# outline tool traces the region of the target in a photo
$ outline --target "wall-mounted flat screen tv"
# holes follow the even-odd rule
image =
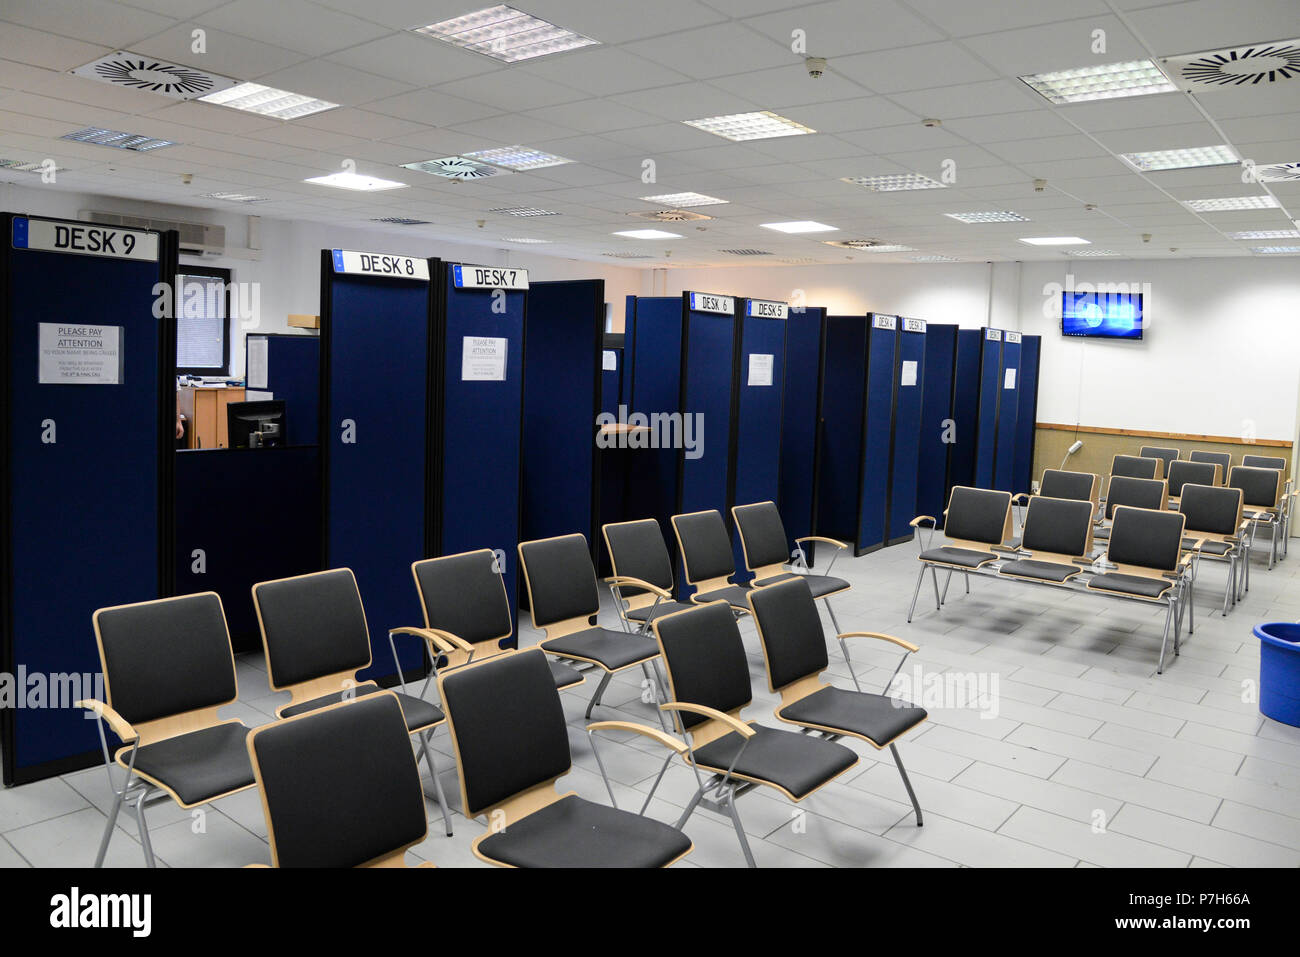
[[[1143,295],[1139,293],[1083,292],[1068,290],[1063,292],[1062,311],[1062,334],[1068,336],[1142,340],[1144,327]]]

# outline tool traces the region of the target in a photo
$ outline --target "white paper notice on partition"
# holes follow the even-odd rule
[[[906,360],[902,364],[900,386],[904,387],[915,386],[917,383],[918,361]]]
[[[462,371],[462,381],[504,381],[506,377],[506,365],[508,346],[508,338],[479,337],[463,336]]]
[[[607,371],[617,371],[617,352],[614,350],[603,350],[602,359],[602,370]]]
[[[71,323],[39,323],[39,348],[38,383],[45,384],[117,385],[122,383],[123,355],[122,350],[123,328],[119,326],[106,326]]]
[[[749,355],[748,380],[748,386],[771,386],[773,382],[774,354],[764,354],[752,353]]]
[[[266,389],[268,384],[268,340],[263,337],[248,337],[247,342],[247,355],[246,386],[250,389]]]
[[[1011,390],[1016,388],[1016,368],[1007,368],[1005,372],[1004,389]]]

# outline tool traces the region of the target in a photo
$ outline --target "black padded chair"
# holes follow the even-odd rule
[[[1281,537],[1281,557],[1285,557],[1289,549],[1289,530],[1294,494],[1291,480],[1285,478],[1286,459],[1274,456],[1244,455],[1241,464],[1246,467],[1274,469],[1283,474],[1283,491],[1280,505]]]
[[[657,644],[647,637],[604,628],[591,624],[601,607],[595,571],[585,535],[572,534],[518,544],[518,552],[534,627],[546,633],[540,647],[547,653],[569,661],[584,663],[604,673],[584,713],[589,718],[615,673],[639,666],[654,688],[659,684],[649,667],[659,654]]]
[[[644,635],[648,634],[650,621],[657,617],[692,607],[687,604],[673,600],[674,582],[672,563],[657,519],[646,519],[603,525],[602,533],[611,564],[613,575],[605,579],[625,629]]]
[[[591,868],[667,867],[692,850],[691,840],[679,829],[641,815],[591,802],[572,793],[560,794],[554,784],[572,769],[567,723],[545,656],[535,648],[503,654],[438,674],[441,696],[448,713],[458,763],[462,805],[468,817],[486,816],[490,830],[473,841],[474,856],[496,865],[510,867]],[[607,721],[590,724],[588,731],[613,730],[636,732],[668,748],[672,755],[686,752],[685,744],[658,729],[623,721]]]
[[[1167,478],[1170,507],[1177,508],[1177,502],[1186,484],[1217,486],[1222,484],[1222,477],[1219,466],[1215,463],[1178,460],[1169,464]]]
[[[192,808],[255,786],[245,742],[249,729],[237,719],[219,719],[218,709],[237,700],[238,686],[228,630],[220,597],[211,591],[196,594],[99,609],[92,618],[104,678],[105,702],[87,698],[75,704],[96,714],[107,775],[114,798],[94,864],[102,866],[123,802],[134,801],[146,866],[156,867],[145,812],[146,806],[170,799],[183,808]],[[122,742],[111,757],[104,725]],[[114,782],[113,761],[126,770],[120,790]]]
[[[444,667],[456,667],[497,654],[512,644],[513,624],[509,600],[497,555],[490,548],[413,562],[411,568],[425,621],[424,628],[400,627],[389,630],[390,641],[397,635],[411,635],[422,639],[431,660],[445,659]],[[567,689],[583,684],[586,678],[575,669],[552,660],[551,667],[557,689]],[[434,678],[432,669],[425,687]],[[445,652],[447,644],[453,645],[453,651]]]
[[[1227,452],[1222,453],[1203,450],[1195,450],[1189,453],[1189,462],[1217,464],[1220,469],[1219,485],[1225,485],[1228,473],[1231,467],[1231,455]]]
[[[248,735],[247,749],[261,794],[274,868],[405,867],[405,851],[427,837],[427,818],[418,766],[411,750],[403,709],[393,693],[380,693],[329,706],[260,727]]]
[[[756,866],[735,805],[737,798],[757,786],[770,787],[798,803],[858,763],[857,754],[841,744],[797,732],[770,728],[740,719],[740,712],[752,702],[749,664],[734,615],[724,602],[713,602],[656,620],[653,625],[667,668],[671,699],[660,707],[672,715],[689,746],[683,755],[695,771],[698,787],[677,825],[680,829],[699,805],[730,816],[748,867]]]
[[[1159,479],[1164,478],[1164,460],[1159,458],[1133,456],[1120,454],[1113,457],[1110,473],[1112,477],[1117,476],[1151,479]]]
[[[1178,448],[1151,446],[1141,446],[1138,453],[1138,457],[1149,458],[1155,458],[1161,460],[1163,464],[1163,476],[1168,477],[1170,465],[1180,459],[1181,452]]]
[[[1270,535],[1269,570],[1277,561],[1279,540],[1284,523],[1284,502],[1283,471],[1272,468],[1263,468],[1243,465],[1232,468],[1229,475],[1228,486],[1243,490],[1244,516],[1249,523],[1250,536],[1253,549],[1257,531],[1262,528],[1268,529]],[[1246,568],[1245,587],[1249,589],[1249,564]]]
[[[1046,469],[1041,480],[1039,495],[1047,498],[1066,499],[1092,502],[1095,508],[1100,500],[1100,480],[1096,474],[1053,469]]]
[[[687,583],[694,587],[694,591],[689,597],[690,603],[699,604],[725,600],[737,616],[749,614],[747,594],[750,585],[733,583],[732,579],[736,572],[733,547],[721,514],[716,509],[672,516],[671,521],[682,558]]]
[[[1183,485],[1178,509],[1185,517],[1184,548],[1194,548],[1199,540],[1199,559],[1226,562],[1229,567],[1228,580],[1224,590],[1223,613],[1227,613],[1230,601],[1236,602],[1239,565],[1239,558],[1247,557],[1248,540],[1244,533],[1242,490],[1236,488],[1191,484]]]
[[[849,663],[856,691],[838,689],[823,678],[829,664],[824,633],[810,589],[800,578],[754,589],[748,597],[762,645],[770,690],[781,693],[781,701],[774,713],[777,718],[834,740],[846,735],[863,740],[877,750],[889,749],[914,809],[917,826],[923,825],[922,812],[894,742],[928,718],[926,710],[887,695],[894,676],[885,684],[885,694],[864,693]],[[895,636],[871,632],[849,632],[836,635],[848,663],[847,643],[850,639],[868,638],[890,643],[905,650],[893,675],[919,647]]]
[[[814,574],[809,571],[802,546],[809,542],[830,545],[836,549],[826,569],[828,573],[839,555],[850,546],[845,542],[821,536],[808,536],[791,541],[787,535],[776,503],[768,502],[734,506],[732,512],[740,537],[747,570],[752,574],[751,588],[762,587],[799,577],[804,580],[814,598],[823,601],[836,631],[840,630],[829,599],[848,591],[851,584],[843,579],[825,574]],[[783,566],[790,563],[796,571],[786,572]]]
[[[942,603],[935,569],[944,567],[948,572],[945,589],[953,571],[966,573],[993,563],[1001,557],[993,548],[1006,548],[1011,536],[1011,494],[1002,491],[953,486],[945,516],[944,534],[952,543],[931,548],[936,520],[931,516],[917,516],[910,524],[919,531],[928,521],[930,534],[923,543],[918,536],[920,568],[907,620],[911,621],[922,580],[926,570],[930,571],[934,586],[937,611]],[[969,593],[969,575],[965,586]]]
[[[1272,456],[1248,455],[1243,455],[1242,465],[1246,467],[1267,468],[1281,470],[1285,470],[1286,466],[1286,462],[1285,458]]]
[[[1109,480],[1103,515],[1104,523],[1093,531],[1094,540],[1105,540],[1109,538],[1110,530],[1109,521],[1113,518],[1114,508],[1123,505],[1147,509],[1164,510],[1168,508],[1168,498],[1167,481],[1163,479],[1147,479],[1122,476],[1112,476]]]
[[[1157,672],[1162,674],[1167,642],[1172,627],[1174,634],[1174,654],[1179,655],[1179,617],[1176,613],[1184,583],[1190,582],[1183,559],[1184,516],[1181,512],[1159,511],[1120,506],[1115,509],[1105,560],[1114,570],[1093,575],[1087,585],[1089,590],[1127,599],[1164,604],[1167,609]]]
[[[290,701],[275,710],[278,717],[286,718],[314,711],[341,701],[381,692],[380,686],[372,681],[357,682],[357,672],[372,665],[371,641],[363,604],[352,570],[340,568],[255,584],[251,590],[261,632],[271,689],[290,692]],[[409,734],[414,736],[430,770],[448,837],[452,834],[452,826],[434,755],[427,742],[446,718],[438,706],[404,691],[397,698],[405,716]],[[443,650],[450,653],[455,648],[444,642]],[[400,663],[394,660],[400,680]]]
[[[1029,499],[1022,540],[1023,556],[1003,563],[998,570],[1000,575],[1044,584],[1063,585],[1080,576],[1091,555],[1094,503],[1089,499],[1073,499],[1055,498],[1039,495]]]

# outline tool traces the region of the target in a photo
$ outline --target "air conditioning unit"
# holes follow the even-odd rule
[[[219,256],[226,252],[225,226],[161,219],[82,209],[78,217],[84,221],[127,228],[156,230],[160,231],[177,230],[180,237],[180,253],[184,255]]]

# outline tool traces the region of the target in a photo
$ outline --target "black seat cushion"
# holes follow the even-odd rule
[[[799,575],[788,573],[753,582],[755,587],[763,587],[797,578],[806,582],[815,600],[849,589],[851,584],[845,580],[833,576],[813,575]]]
[[[1168,581],[1159,581],[1143,577],[1114,572],[1094,575],[1089,582],[1088,588],[1152,599],[1159,598],[1172,587],[1173,583]]]
[[[1080,568],[1059,563],[1028,559],[1022,559],[1005,563],[999,570],[1000,574],[1057,583],[1062,583],[1080,574]]]
[[[135,769],[173,791],[183,805],[192,806],[253,785],[254,776],[246,745],[249,729],[239,722],[231,722],[157,742],[140,748],[135,761]],[[129,753],[127,748],[121,755]]]
[[[641,608],[626,611],[626,617],[636,621],[645,621],[688,609],[694,606],[685,603],[674,601],[662,601],[655,605],[648,605]]]
[[[586,679],[579,671],[561,663],[547,660],[550,668],[557,690],[572,687],[583,683]]]
[[[997,556],[990,553],[950,546],[942,546],[921,552],[920,558],[923,562],[953,565],[968,568],[977,568],[996,560]]]
[[[855,764],[858,760],[853,751],[840,744],[796,732],[751,725],[757,733],[750,739],[734,768],[734,774],[745,778],[772,784],[787,792],[793,799],[799,800]],[[696,762],[703,767],[723,772],[729,768],[746,739],[737,732],[731,732],[693,752]]]
[[[491,860],[521,868],[646,868],[663,867],[691,849],[691,840],[681,831],[658,821],[570,795],[499,830],[478,844],[478,852]]]
[[[658,654],[658,644],[652,639],[603,628],[597,627],[542,642],[541,647],[549,653],[581,660],[593,661],[608,671],[615,671],[652,658]]]
[[[1203,541],[1200,551],[1204,554],[1216,556],[1222,556],[1227,554],[1233,547],[1230,543],[1219,541],[1208,541]],[[1182,547],[1190,549],[1195,542],[1195,538],[1184,538]]]
[[[928,715],[926,710],[887,696],[846,690],[828,686],[778,710],[779,718],[812,727],[835,729],[864,737],[879,747],[883,747],[903,733],[925,720]]]
[[[446,718],[438,707],[427,701],[407,694],[396,693],[406,721],[408,732],[425,729],[441,722]],[[286,708],[279,713],[281,717],[288,718],[342,702],[345,695],[350,699],[371,695],[384,690],[372,683],[367,683],[324,696],[299,703]]]
[[[748,607],[747,595],[749,590],[747,586],[731,585],[705,593],[697,593],[691,596],[694,603],[699,604],[720,601],[726,601],[734,607],[747,611]]]

